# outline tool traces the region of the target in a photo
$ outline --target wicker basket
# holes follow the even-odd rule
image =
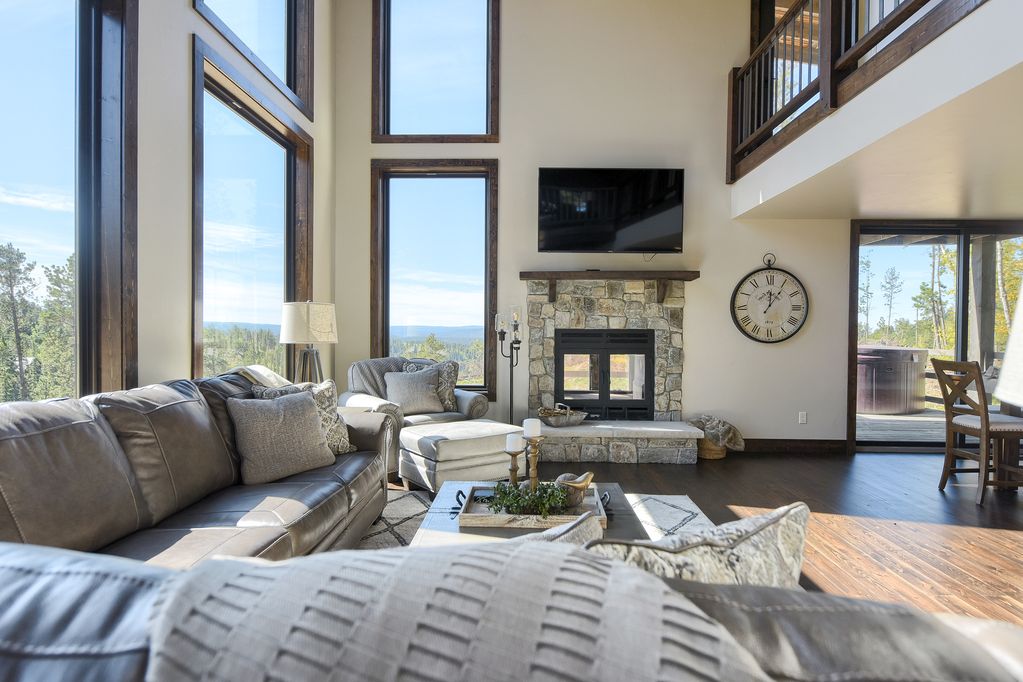
[[[548,408],[540,408],[538,412],[538,416],[544,424],[553,427],[558,427],[575,426],[581,424],[589,415],[585,412],[576,410],[572,410],[566,406],[566,409]]]
[[[701,459],[715,460],[725,458],[727,451],[725,447],[714,444],[708,438],[700,438],[698,445],[698,457]]]

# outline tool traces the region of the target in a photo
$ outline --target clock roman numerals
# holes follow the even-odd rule
[[[754,335],[758,335],[760,332],[761,328],[758,324],[753,324],[750,330],[750,332]]]
[[[766,276],[766,280],[767,284],[773,286],[775,282],[775,277],[773,274],[769,274]]]
[[[755,279],[750,279],[749,282],[751,284],[754,289],[758,289],[760,286]]]
[[[801,296],[801,292],[799,290],[795,290],[789,293],[790,298],[794,298],[798,296]]]
[[[800,304],[793,304],[790,308],[794,311],[802,311],[804,307]]]
[[[799,321],[796,317],[792,316],[789,316],[787,323],[792,326],[796,326],[797,325]]]
[[[748,305],[744,305],[741,305],[736,308],[737,311],[744,311],[748,310]]]
[[[772,344],[785,341],[800,330],[805,322],[809,308],[808,294],[802,283],[791,272],[773,267],[754,270],[741,279],[733,291],[731,309],[733,321],[742,334],[755,341]]]
[[[752,321],[752,319],[749,315],[745,315],[740,319],[740,323],[744,326],[748,326]]]

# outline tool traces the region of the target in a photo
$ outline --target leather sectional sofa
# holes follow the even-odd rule
[[[345,415],[357,452],[339,456],[333,464],[262,485],[241,485],[233,427],[225,403],[232,398],[252,398],[250,380],[236,374],[194,381],[184,380],[75,399],[0,404],[0,540],[111,554],[171,568],[186,568],[213,554],[279,559],[357,545],[367,528],[378,518],[386,502],[385,461],[394,454],[397,425],[389,415],[369,413]]]

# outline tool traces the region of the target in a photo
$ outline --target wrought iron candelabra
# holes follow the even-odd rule
[[[518,365],[521,345],[521,309],[517,306],[512,306],[511,311],[510,333],[511,337],[507,353],[505,349],[505,343],[509,335],[508,317],[501,313],[496,316],[495,325],[500,344],[500,350],[502,357],[509,360],[509,377],[508,424],[514,423],[513,413],[514,409],[514,369]]]

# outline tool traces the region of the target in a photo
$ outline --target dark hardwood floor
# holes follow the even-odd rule
[[[714,461],[701,460],[696,466],[542,463],[541,472],[545,478],[573,469],[594,471],[598,480],[618,481],[627,492],[688,495],[715,523],[723,523],[802,499],[812,510],[805,554],[804,585],[836,594],[912,604],[929,611],[947,611],[1023,624],[1023,492],[989,492],[982,507],[974,504],[976,474],[965,474],[951,480],[944,493],[937,490],[942,458],[936,454],[859,454],[854,457],[787,455],[733,455]]]

